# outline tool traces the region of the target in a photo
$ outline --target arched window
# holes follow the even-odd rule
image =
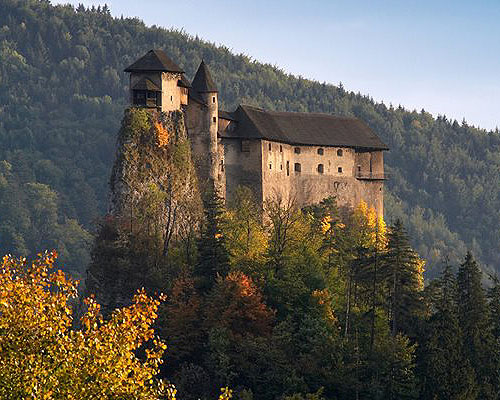
[[[301,164],[299,163],[295,163],[294,168],[295,172],[300,173],[301,171]]]
[[[214,95],[212,98],[212,102],[215,103],[216,101],[216,99]]]
[[[322,148],[318,148],[317,153],[319,155],[323,155],[324,153],[324,149]]]
[[[324,172],[324,168],[323,164],[318,164],[318,165],[317,169],[318,173],[323,174]]]
[[[343,155],[343,151],[342,149],[338,149],[337,152],[337,156],[342,157]]]

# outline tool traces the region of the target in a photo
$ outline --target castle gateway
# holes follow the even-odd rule
[[[339,206],[357,206],[362,200],[375,208],[378,215],[383,215],[383,198],[384,174],[383,151],[389,149],[364,122],[354,118],[338,117],[326,114],[267,111],[247,105],[241,105],[233,112],[218,110],[218,91],[206,64],[202,61],[191,84],[184,76],[184,71],[160,50],[151,50],[124,71],[130,72],[130,102],[135,107],[144,107],[164,112],[183,111],[199,179],[202,185],[213,183],[223,197],[230,201],[239,185],[250,186],[260,204],[274,198],[292,199],[300,206],[318,202],[329,196],[336,196]]]

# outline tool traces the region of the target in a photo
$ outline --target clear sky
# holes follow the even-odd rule
[[[500,128],[500,0],[307,0],[254,0],[250,1],[224,0],[203,1],[199,0],[114,0],[104,1],[82,0],[53,0],[52,4],[59,3],[108,4],[114,17],[122,15],[141,18],[148,25],[182,28],[188,33],[218,44],[223,44],[236,53],[244,53],[259,61],[274,64],[290,73],[319,81],[337,84],[341,81],[346,89],[372,96],[375,100],[419,110],[423,108],[435,115],[439,114],[488,129]]]

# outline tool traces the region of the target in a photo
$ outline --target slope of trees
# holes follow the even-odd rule
[[[116,131],[126,103],[127,78],[121,70],[151,48],[163,48],[185,69],[191,78],[202,57],[209,64],[220,90],[222,108],[232,109],[239,103],[247,103],[270,109],[297,111],[313,111],[356,116],[367,122],[391,149],[386,158],[389,175],[386,214],[388,220],[402,219],[407,227],[414,246],[429,263],[429,275],[435,275],[434,268],[445,254],[453,261],[469,247],[483,264],[497,266],[499,253],[498,227],[500,223],[500,174],[500,136],[498,132],[487,132],[442,116],[435,118],[423,110],[418,112],[374,102],[370,97],[350,92],[343,88],[292,76],[275,67],[254,62],[249,56],[232,54],[227,48],[216,46],[178,31],[145,26],[139,19],[112,18],[107,7],[87,9],[83,7],[53,6],[46,0],[3,0],[0,5],[0,158],[3,162],[0,172],[0,244],[2,253],[31,254],[48,246],[68,249],[61,252],[63,262],[76,274],[83,272],[78,260],[88,258],[88,232],[93,230],[95,218],[105,213],[107,206],[107,181],[113,159]],[[177,21],[166,21],[174,26]]]

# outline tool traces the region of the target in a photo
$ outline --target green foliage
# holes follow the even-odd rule
[[[490,265],[498,265],[497,227],[500,223],[499,167],[500,135],[496,132],[486,132],[464,123],[460,124],[443,116],[433,117],[423,110],[419,112],[374,102],[370,97],[348,92],[344,88],[294,77],[273,66],[260,64],[243,54],[234,55],[224,46],[218,47],[180,31],[146,27],[139,19],[114,18],[103,8],[52,6],[49,2],[36,0],[6,0],[0,4],[0,139],[0,159],[11,163],[11,182],[21,187],[25,183],[43,183],[59,195],[58,216],[62,219],[74,219],[87,231],[92,229],[94,220],[107,209],[107,177],[113,161],[116,128],[128,98],[128,78],[122,70],[151,48],[164,48],[185,70],[188,78],[192,77],[202,57],[209,64],[219,88],[221,108],[231,110],[240,102],[275,110],[322,112],[360,117],[392,148],[385,158],[390,179],[387,183],[386,212],[389,220],[401,218],[407,227],[416,250],[435,266],[443,256],[449,255],[455,263],[467,247],[472,248],[482,261]],[[2,233],[2,251],[34,255],[41,246],[26,234],[35,223],[25,218],[26,228]],[[17,214],[31,213],[17,198],[14,206],[0,210],[0,220],[15,219]],[[438,271],[430,270],[430,275],[436,275]]]

